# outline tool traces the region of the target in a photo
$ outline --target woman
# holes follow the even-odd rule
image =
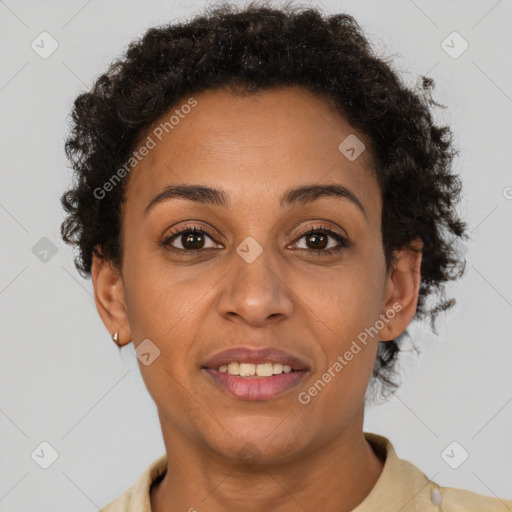
[[[454,152],[449,128],[436,126],[431,118],[430,80],[425,79],[417,92],[406,88],[387,64],[376,57],[354,19],[347,15],[326,17],[314,9],[273,9],[252,4],[244,10],[225,5],[185,23],[152,28],[99,78],[91,91],[76,98],[66,150],[78,179],[61,200],[68,216],[61,228],[64,241],[78,246],[77,269],[92,278],[98,312],[117,345],[134,344],[144,382],[157,407],[166,450],[123,495],[102,509],[111,512],[138,511],[358,511],[503,510],[512,503],[463,490],[440,487],[411,463],[398,458],[389,439],[362,430],[368,384],[386,397],[397,387],[394,365],[409,322],[448,309],[454,302],[443,297],[444,283],[462,276],[465,261],[455,249],[457,240],[466,238],[466,225],[455,213],[462,185],[451,169]],[[428,307],[426,299],[439,294],[439,304]]]

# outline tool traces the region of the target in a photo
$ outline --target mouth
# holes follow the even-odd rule
[[[299,385],[309,371],[308,365],[298,357],[278,349],[270,347],[262,349],[254,349],[247,347],[239,347],[224,351],[213,356],[201,366],[201,370],[205,372],[216,386],[230,395],[239,399],[254,401],[269,400]]]

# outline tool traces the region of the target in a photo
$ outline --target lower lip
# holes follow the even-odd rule
[[[212,378],[214,382],[231,395],[237,398],[252,401],[261,401],[271,399],[293,388],[299,384],[305,376],[308,371],[293,371],[289,373],[284,373],[267,377],[243,377],[232,375],[226,372],[220,372],[214,369],[208,368],[203,368]]]

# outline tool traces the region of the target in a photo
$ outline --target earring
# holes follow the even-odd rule
[[[113,341],[115,342],[117,346],[121,347],[119,339],[119,331],[116,331],[112,336]]]

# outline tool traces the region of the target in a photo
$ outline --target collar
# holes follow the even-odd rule
[[[443,502],[443,510],[482,510],[495,511],[503,510],[503,504],[512,504],[512,502],[488,497],[464,490],[440,487],[411,463],[398,457],[392,444],[386,437],[364,431],[364,436],[374,451],[384,462],[383,469],[379,478],[369,494],[352,512],[418,512],[439,512]],[[151,512],[150,503],[150,493],[151,485],[166,472],[168,459],[166,453],[157,459],[141,474],[136,483],[115,500],[101,510],[105,512]]]

